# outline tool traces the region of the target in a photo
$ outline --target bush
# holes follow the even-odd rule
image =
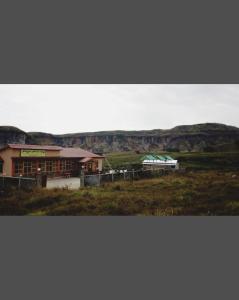
[[[118,184],[114,186],[113,187],[112,189],[116,191],[119,191],[123,188]]]

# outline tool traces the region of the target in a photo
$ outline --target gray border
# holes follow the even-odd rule
[[[14,217],[0,219],[1,240],[0,267],[1,284],[0,295],[2,299],[126,299],[229,299],[238,294],[237,287],[237,271],[238,243],[237,238],[238,218],[221,218],[207,217],[203,218],[189,217],[168,218],[120,217],[97,218],[89,217],[57,217],[39,218]]]
[[[238,3],[230,1],[225,5],[225,1],[192,1],[188,0],[174,1],[106,1],[70,1],[66,2],[62,0],[55,1],[51,0],[36,3],[24,0],[20,1],[2,1],[0,12],[0,31],[1,35],[0,58],[0,83],[151,83],[239,83],[239,64],[238,55],[239,51],[238,28]]]
[[[2,1],[0,9],[1,46],[0,51],[0,83],[239,83],[238,60],[239,48],[237,34],[239,20],[237,16],[238,9],[236,4],[229,1],[222,6],[222,1],[129,1],[125,2],[99,1],[44,1],[38,2],[24,1]],[[213,217],[203,218],[116,218],[77,218],[51,218],[0,217],[1,240],[0,253],[0,270],[1,284],[0,295],[2,299],[80,299],[132,299],[191,299],[214,299],[237,298],[237,277],[238,245],[237,238],[238,218],[217,218]]]

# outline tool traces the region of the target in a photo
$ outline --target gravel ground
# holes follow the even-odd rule
[[[47,189],[59,188],[63,188],[66,187],[70,189],[79,189],[80,187],[80,178],[73,178],[74,177],[70,178],[48,179],[47,184]]]

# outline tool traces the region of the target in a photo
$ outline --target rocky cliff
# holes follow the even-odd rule
[[[176,151],[220,151],[222,148],[224,151],[239,150],[239,128],[222,124],[207,123],[203,124],[178,126],[172,129],[165,130],[131,131],[112,131],[85,133],[81,133],[61,135],[55,135],[43,133],[28,133],[28,137],[27,142],[31,143],[57,145],[72,147],[81,147],[96,152],[101,152],[105,153],[109,152],[134,151],[142,151],[140,152],[157,150]]]
[[[161,129],[142,131],[111,131],[57,135],[38,132],[34,132],[26,133],[19,129],[14,127],[0,127],[0,145],[1,147],[9,143],[17,143],[57,145],[71,147],[81,147],[92,151],[101,153],[125,151],[139,151],[141,152],[159,150],[174,151],[230,151],[239,150],[239,128],[222,124],[207,123],[203,124],[178,126],[172,129],[166,130],[159,130]]]

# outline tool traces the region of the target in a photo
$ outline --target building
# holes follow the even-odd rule
[[[178,161],[167,155],[147,155],[143,157],[142,162],[144,169],[178,169],[179,167]]]
[[[78,176],[83,169],[86,174],[95,173],[102,171],[103,161],[104,157],[79,148],[66,148],[55,146],[25,145],[26,144],[9,144],[0,150],[0,173],[7,176],[13,176],[34,177],[38,171],[44,174],[46,174],[51,177],[66,176]]]

